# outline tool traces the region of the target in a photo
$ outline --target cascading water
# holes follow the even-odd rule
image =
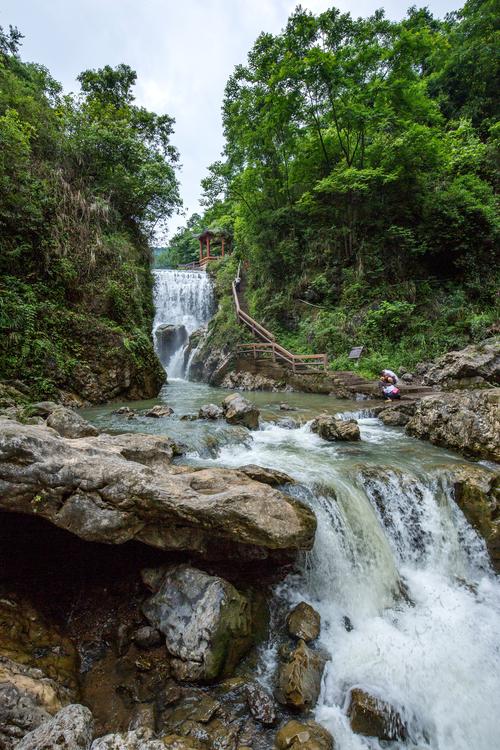
[[[366,411],[358,413],[362,441],[354,443],[328,443],[312,432],[307,424],[291,430],[268,421],[282,416],[278,406],[284,394],[255,393],[250,396],[260,406],[265,419],[260,430],[252,432],[223,423],[181,421],[175,414],[168,418],[168,435],[191,446],[188,460],[197,466],[218,465],[237,467],[252,463],[285,471],[299,483],[289,491],[313,507],[319,522],[314,549],[304,557],[300,570],[277,588],[278,611],[305,599],[322,614],[321,645],[329,655],[315,717],[334,735],[336,750],[494,750],[498,748],[498,717],[500,713],[500,582],[490,568],[484,544],[454,502],[449,472],[465,460],[427,443],[410,438],[398,429],[386,427]],[[408,725],[408,739],[389,743],[354,734],[347,713],[351,689],[357,686],[394,705]],[[203,403],[220,401],[224,394],[203,384],[171,383],[167,396],[178,414],[195,412]],[[346,408],[329,397],[290,393],[285,399],[308,417],[324,408],[333,411]],[[263,649],[255,675],[270,688],[274,687],[279,640],[275,632]],[[127,424],[127,429],[161,430],[160,420],[142,419]],[[117,428],[112,414],[98,424]]]
[[[171,378],[181,378],[188,375],[190,362],[186,362],[186,352],[190,335],[208,323],[214,312],[214,297],[211,279],[206,272],[197,271],[155,270],[155,291],[154,295],[155,313],[153,328],[155,347],[162,364],[166,367]]]

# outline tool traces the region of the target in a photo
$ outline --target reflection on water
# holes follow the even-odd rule
[[[281,585],[276,594],[290,603],[305,599],[318,609],[322,618],[321,644],[330,654],[316,716],[334,734],[337,750],[383,747],[377,740],[352,734],[346,713],[349,689],[357,685],[396,705],[408,723],[411,739],[385,747],[442,750],[494,750],[498,745],[498,717],[500,713],[500,585],[490,569],[484,545],[453,501],[447,468],[466,461],[459,456],[409,437],[397,428],[387,428],[376,419],[364,416],[360,419],[361,443],[327,443],[311,432],[307,422],[321,411],[343,414],[370,406],[319,395],[257,392],[245,395],[259,406],[263,422],[260,430],[252,432],[220,422],[182,421],[180,415],[194,413],[206,402],[220,403],[226,392],[205,385],[173,381],[162,390],[161,399],[176,410],[172,417],[157,420],[141,417],[129,421],[110,413],[117,405],[88,409],[84,415],[102,428],[119,431],[141,431],[167,435],[188,445],[187,461],[195,465],[220,465],[232,467],[253,463],[286,471],[301,484],[291,491],[314,508],[319,522],[314,550],[304,557],[300,570]],[[271,682],[277,650],[272,639],[263,652],[261,680]],[[292,430],[272,423],[287,416],[300,423]],[[278,408],[282,401],[297,409],[286,413]],[[129,404],[139,410],[155,402]],[[346,616],[353,627],[346,631]]]

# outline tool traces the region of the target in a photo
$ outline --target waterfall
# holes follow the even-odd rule
[[[386,744],[352,733],[346,712],[350,688],[359,687],[397,707],[408,727],[409,739],[389,745],[394,750],[492,750],[498,746],[498,717],[500,710],[500,585],[489,564],[484,542],[473,530],[454,501],[452,484],[441,461],[457,459],[384,426],[375,419],[360,417],[362,442],[355,445],[328,444],[304,426],[292,431],[268,424],[253,434],[250,445],[230,444],[223,446],[213,463],[236,467],[249,462],[288,471],[301,484],[288,491],[313,507],[319,521],[314,549],[304,557],[302,569],[280,586],[279,595],[291,605],[305,599],[319,611],[322,621],[321,646],[330,654],[315,717],[334,734],[337,750],[378,750]],[[271,686],[276,669],[276,646],[272,639],[266,646],[267,668],[261,680]]]
[[[207,272],[197,271],[155,270],[155,287],[154,292],[155,314],[153,329],[156,351],[162,363],[167,369],[171,378],[181,378],[188,374],[189,366],[185,366],[185,356],[189,341],[189,336],[195,331],[208,323],[214,312],[215,305],[212,282]]]

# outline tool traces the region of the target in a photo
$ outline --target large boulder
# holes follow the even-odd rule
[[[216,468],[183,471],[179,473],[158,471],[123,457],[117,450],[94,437],[77,440],[63,438],[44,426],[31,426],[0,418],[0,510],[36,515],[88,541],[120,544],[133,538],[161,549],[192,551],[215,558],[223,558],[229,554],[269,557],[272,550],[289,551],[312,548],[316,523],[313,513],[301,503],[264,484],[252,480],[240,471]]]
[[[352,730],[358,734],[375,737],[385,741],[405,740],[407,733],[407,729],[399,713],[388,703],[360,689],[352,689],[348,713]]]
[[[484,390],[445,392],[424,397],[415,405],[415,412],[406,425],[406,430],[409,434],[473,457],[500,461],[500,442],[498,438],[500,431],[500,388]]]
[[[463,512],[469,522],[485,540],[493,565],[497,572],[500,572],[500,473],[496,471],[491,471],[483,467],[467,464],[460,466],[454,466],[450,468],[454,489],[455,500]]]
[[[69,438],[77,438],[89,436],[94,436],[98,434],[98,430],[90,423],[73,410],[62,406],[58,406],[51,411],[47,419],[46,425],[57,431],[61,436]]]
[[[287,661],[280,665],[277,695],[280,702],[298,711],[306,711],[314,708],[320,693],[322,676],[325,665],[325,659],[322,654],[311,650],[304,641],[300,640],[298,645],[291,653]]]
[[[322,438],[329,441],[355,441],[360,440],[360,432],[358,424],[355,420],[342,420],[329,415],[319,415],[311,424],[311,430],[316,433]]]
[[[500,384],[500,340],[498,337],[486,340],[478,344],[472,344],[461,350],[448,352],[428,367],[423,377],[423,382],[428,385],[436,385],[448,389],[477,387]]]
[[[16,746],[16,750],[89,750],[92,741],[93,731],[93,718],[89,709],[79,704],[71,704],[62,709],[54,716],[26,735]]]
[[[275,742],[277,750],[334,750],[335,744],[332,736],[324,727],[313,721],[300,722],[293,720],[285,724],[277,733]]]
[[[259,411],[256,406],[238,393],[234,393],[225,398],[222,405],[226,421],[230,424],[242,425],[251,429],[257,429],[259,422]]]
[[[278,470],[262,467],[252,464],[241,466],[239,470],[245,474],[253,480],[274,486],[278,486],[288,484],[295,484],[295,480],[285,473]]]
[[[152,625],[165,635],[167,649],[173,658],[171,664],[174,677],[184,681],[211,681],[223,674],[229,674],[245,651],[252,645],[252,614],[248,600],[229,583],[223,579],[186,565],[179,565],[168,570],[162,580],[159,589],[143,606],[144,613]]]
[[[295,638],[304,640],[306,642],[315,640],[320,635],[321,619],[319,614],[315,609],[305,602],[301,602],[292,609],[287,618],[287,628],[290,635]]]
[[[379,419],[387,426],[393,426],[404,427],[415,413],[415,401],[399,401],[386,406],[381,409],[378,414]]]

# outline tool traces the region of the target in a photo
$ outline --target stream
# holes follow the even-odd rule
[[[369,416],[370,402],[351,402],[313,394],[256,392],[247,395],[261,410],[261,429],[253,432],[218,421],[182,421],[180,416],[195,413],[203,403],[220,403],[228,392],[207,385],[172,379],[162,390],[158,402],[173,406],[175,414],[158,420],[141,416],[129,420],[112,413],[120,403],[86,410],[84,416],[108,431],[135,431],[163,434],[187,444],[187,452],[181,463],[235,467],[252,463],[285,471],[300,483],[292,492],[315,510],[319,524],[314,549],[301,557],[299,569],[275,589],[276,607],[305,600],[319,610],[322,620],[320,645],[330,654],[315,717],[335,736],[337,750],[387,747],[444,750],[494,750],[498,745],[498,717],[500,713],[500,584],[490,568],[484,545],[454,502],[447,470],[454,464],[467,462],[457,455],[409,437]],[[408,722],[409,738],[403,742],[385,743],[352,733],[346,713],[351,688],[360,687],[394,705]],[[358,443],[328,443],[310,431],[308,421],[321,411],[358,417],[362,440]],[[277,641],[273,635],[261,652],[260,679],[271,687],[276,665]],[[298,423],[292,428],[278,425],[277,421],[291,418]],[[157,401],[127,404],[140,411]],[[285,402],[294,410],[281,411],[278,404]]]

